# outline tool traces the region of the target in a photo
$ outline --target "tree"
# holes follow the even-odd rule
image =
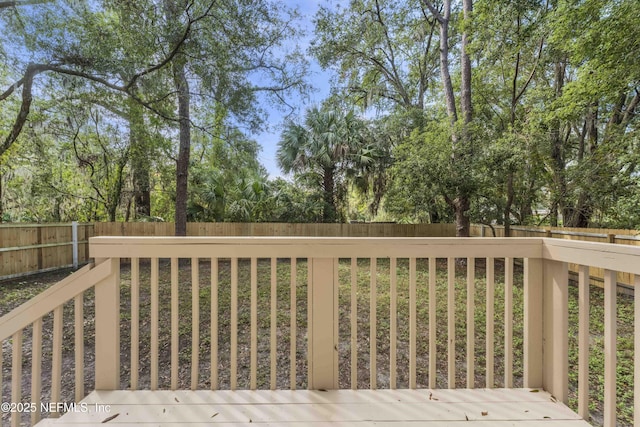
[[[9,100],[21,87],[22,99],[10,129],[0,142],[0,156],[15,143],[23,129],[31,110],[36,76],[48,74],[83,80],[110,91],[123,94],[164,120],[177,126],[178,144],[176,175],[179,189],[176,193],[176,225],[178,236],[185,232],[187,191],[191,128],[195,126],[206,130],[207,123],[193,123],[189,114],[193,106],[212,101],[224,105],[233,119],[254,126],[260,123],[260,111],[255,107],[258,93],[264,93],[281,103],[288,94],[305,87],[302,81],[306,64],[295,49],[276,51],[296,31],[292,24],[294,16],[274,2],[241,0],[237,2],[222,2],[199,0],[165,3],[161,5],[148,1],[134,5],[118,0],[95,4],[92,8],[73,2],[46,5],[43,10],[28,16],[30,25],[38,21],[47,33],[36,32],[29,45],[41,61],[23,64],[24,73],[0,95],[0,101]],[[142,138],[135,135],[136,124],[131,122],[132,142],[137,144]],[[130,109],[131,117],[139,121],[140,113]],[[134,171],[143,168],[146,162],[136,162]],[[133,149],[134,159],[144,150]],[[173,90],[169,85],[156,83],[172,82]],[[65,37],[58,37],[65,30]]]
[[[472,0],[463,0],[463,14],[464,22],[461,43],[461,54],[460,59],[461,67],[460,108],[462,116],[461,130],[458,125],[458,115],[451,77],[449,58],[449,46],[451,42],[449,32],[451,17],[451,0],[445,0],[442,13],[428,0],[423,0],[424,4],[434,17],[438,23],[440,31],[440,69],[447,113],[449,119],[452,149],[451,161],[452,167],[451,171],[454,181],[460,182],[455,187],[455,192],[445,195],[447,202],[455,212],[456,236],[461,237],[468,237],[470,232],[469,212],[472,194],[468,191],[469,186],[462,183],[468,178],[460,175],[461,169],[459,164],[468,164],[467,159],[473,156],[473,150],[470,124],[472,120],[471,75],[471,65],[468,51],[469,37],[469,29],[471,25]]]
[[[435,30],[436,20],[428,17],[428,13],[419,1],[379,0],[352,0],[347,8],[335,10],[328,7],[321,7],[315,20],[317,39],[313,42],[311,51],[318,59],[322,66],[334,68],[339,74],[341,82],[347,85],[344,89],[356,103],[364,107],[377,106],[383,109],[400,109],[411,121],[413,126],[420,126],[422,119],[422,111],[432,91],[432,81],[438,65],[434,55],[436,46]]]
[[[327,108],[321,109],[316,107],[306,110],[304,125],[289,122],[282,133],[277,152],[277,160],[280,167],[285,173],[305,173],[316,179],[324,194],[323,222],[335,222],[339,217],[338,201],[344,181],[347,168],[358,160],[358,155],[363,145],[362,135],[363,123],[352,110],[345,114],[336,109]]]

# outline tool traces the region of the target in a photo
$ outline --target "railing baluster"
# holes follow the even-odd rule
[[[634,330],[634,383],[634,426],[640,426],[640,337],[640,312],[640,275],[636,274],[634,277]]]
[[[578,361],[579,365],[578,380],[578,414],[585,420],[589,420],[589,409],[588,405],[589,401],[589,325],[589,305],[590,301],[589,288],[589,266],[580,265],[579,270],[579,320],[578,343]]]
[[[474,363],[475,357],[475,258],[467,258],[467,319],[466,323],[467,329],[467,388],[475,388],[475,367]]]
[[[33,324],[32,333],[32,357],[31,390],[31,402],[35,404],[35,410],[31,415],[31,424],[34,425],[41,419],[41,410],[42,370],[42,318],[38,318]],[[0,372],[2,372],[1,359],[1,354],[0,357]],[[0,380],[0,390],[2,386]]]
[[[270,310],[270,360],[271,364],[270,369],[270,389],[275,390],[277,386],[277,258],[271,258],[271,269]]]
[[[13,403],[17,403],[21,402],[22,394],[21,384],[22,382],[22,352],[23,330],[21,330],[12,335],[12,379],[11,400]],[[20,422],[19,418],[20,414],[17,410],[11,413],[11,423],[12,427],[17,427]]]
[[[397,346],[397,259],[394,257],[390,259],[390,357],[390,389],[396,389],[397,366],[396,362]]]
[[[3,348],[3,341],[4,340],[0,339],[0,390],[4,390],[3,385],[3,359],[4,355]]]
[[[351,282],[350,286],[351,296],[350,322],[351,342],[350,350],[351,356],[351,389],[356,390],[357,388],[357,348],[358,344],[357,339],[357,258],[353,257],[351,259]]]
[[[313,267],[315,263],[314,260],[308,258],[307,261],[307,389],[312,390],[314,387],[314,374],[315,370],[314,365],[314,329],[313,325],[314,311],[314,295],[313,284],[314,276]]]
[[[504,356],[504,388],[513,388],[513,265],[514,261],[513,258],[505,258],[505,277],[504,290],[505,294],[504,321]]]
[[[159,306],[158,295],[159,258],[152,258],[151,261],[150,288],[151,296],[151,305],[150,312],[151,321],[150,354],[150,389],[155,391],[158,387],[158,320],[159,314],[158,310]]]
[[[251,315],[250,337],[251,341],[250,348],[250,390],[256,390],[257,386],[257,260],[255,257],[251,259],[251,277],[250,281],[251,287]]]
[[[211,258],[210,262],[211,278],[211,328],[211,389],[215,391],[218,387],[218,279],[218,258]]]
[[[436,371],[437,367],[436,363],[437,361],[436,355],[437,349],[436,332],[437,334],[436,313],[437,302],[436,299],[436,258],[430,256],[429,261],[429,342],[429,388],[434,389],[436,388],[436,383],[437,375]]]
[[[296,387],[297,372],[296,365],[296,355],[297,333],[296,327],[297,325],[297,303],[296,299],[297,285],[297,259],[293,256],[290,261],[290,338],[290,389],[295,391]]]
[[[51,402],[60,402],[61,390],[62,357],[63,324],[63,304],[54,309],[53,328],[52,361],[52,372],[51,395]],[[56,418],[60,416],[59,413],[55,413],[50,416]]]
[[[191,390],[196,390],[198,386],[200,339],[200,328],[199,287],[199,258],[192,258],[191,262],[192,284],[192,339],[191,382]]]
[[[81,293],[74,298],[74,316],[75,354],[75,401],[78,402],[84,398],[84,293]]]
[[[495,341],[494,332],[495,302],[495,262],[494,258],[487,258],[486,261],[486,388],[494,388],[494,345]]]
[[[603,408],[604,412],[604,427],[615,427],[616,423],[616,365],[617,361],[616,348],[616,325],[617,319],[616,308],[617,272],[610,270],[604,270],[604,277],[604,358],[604,404]]]
[[[235,391],[237,387],[237,352],[238,330],[238,257],[231,258],[231,316],[230,323],[231,321],[230,352],[230,387],[232,391]]]
[[[417,360],[416,351],[417,340],[416,321],[416,258],[410,258],[409,263],[409,388],[414,390],[417,386],[416,371]]]
[[[373,257],[370,260],[370,388],[373,390],[377,389],[377,365],[376,361],[377,355],[377,330],[376,332],[377,323],[377,258]]]
[[[333,295],[333,302],[332,307],[334,307],[333,313],[333,331],[332,335],[334,343],[333,360],[333,370],[332,374],[333,384],[333,388],[339,388],[338,370],[339,364],[339,354],[338,350],[339,336],[339,309],[338,311],[339,303],[339,259],[335,258],[332,262],[333,266],[333,282],[332,280],[333,287],[332,291]],[[314,278],[314,284],[317,284],[319,279],[324,280],[325,276],[324,272],[316,272],[316,278]],[[316,307],[321,306],[318,303]],[[316,317],[320,317],[317,314]]]
[[[456,360],[455,355],[455,338],[456,340],[455,331],[455,258],[448,258],[448,302],[447,306],[448,314],[448,388],[452,389],[456,388],[455,379],[455,375],[456,369],[455,364]]]
[[[171,340],[171,357],[170,361],[171,371],[171,390],[178,390],[179,359],[179,288],[178,284],[179,272],[179,259],[175,258],[171,258]]]
[[[139,314],[140,310],[139,303],[140,305],[139,264],[139,258],[132,258],[131,261],[131,390],[138,390],[139,372],[139,332],[140,318]]]

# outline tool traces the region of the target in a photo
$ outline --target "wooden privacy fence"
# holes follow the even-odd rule
[[[455,237],[455,226],[451,224],[406,224],[384,223],[268,223],[187,223],[187,236],[271,236],[290,237],[299,236],[322,237]],[[95,236],[174,236],[175,223],[132,223],[112,222],[110,223],[95,223]]]
[[[612,243],[625,245],[640,246],[640,231],[636,230],[608,229],[593,229],[552,227],[542,228],[511,226],[511,237],[542,237],[605,243]],[[472,237],[493,237],[493,232],[491,227],[483,225],[473,225],[470,233]],[[618,272],[617,283],[628,290],[633,289],[634,279],[633,274],[624,272]],[[591,267],[589,271],[590,279],[591,283],[601,287],[604,279],[604,270],[600,268]],[[495,237],[504,237],[504,226],[494,226]],[[569,269],[574,275],[578,273],[578,264],[569,264]]]
[[[83,223],[77,225],[77,239],[73,235],[72,223],[56,224],[0,224],[0,280],[75,266],[88,262],[88,238],[95,236],[174,236],[175,223],[139,223],[109,222],[107,223]],[[285,236],[348,237],[450,237],[455,235],[455,227],[451,224],[404,224],[382,223],[333,224],[283,223],[189,223],[187,227],[188,236]],[[77,241],[77,258],[74,262],[73,241]]]
[[[60,224],[6,224],[0,225],[0,280],[67,267],[76,267],[80,264],[87,262],[89,258],[88,243],[88,238],[93,236],[93,224],[62,223]]]
[[[77,262],[73,258],[73,224],[12,224],[0,225],[0,280],[77,265],[88,261],[88,238],[94,236],[174,236],[175,223],[104,222],[77,224]],[[455,237],[455,224],[406,224],[384,223],[321,224],[305,223],[187,223],[187,236],[268,236],[293,237],[298,236],[321,237]],[[549,237],[585,241],[614,243],[640,246],[637,230],[558,228],[537,228],[512,226],[511,237]],[[494,236],[491,227],[482,225],[471,225],[471,237]],[[591,268],[592,283],[601,284],[604,273],[599,269]],[[633,277],[626,273],[619,273],[618,280],[620,284],[629,285],[633,284]],[[504,226],[493,226],[497,237],[504,237]],[[577,272],[577,266],[571,265],[571,272]]]

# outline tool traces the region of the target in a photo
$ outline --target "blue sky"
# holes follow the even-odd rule
[[[284,117],[283,113],[274,108],[268,108],[268,128],[262,132],[251,135],[262,147],[262,151],[259,155],[259,160],[266,168],[271,178],[283,176],[276,163],[276,153],[281,127]],[[298,107],[298,115],[304,114],[306,107],[318,104],[329,96],[331,71],[323,71],[317,62],[312,57],[308,57],[310,65],[310,74],[307,81],[314,87],[308,97],[308,101],[304,102],[293,99],[287,100],[293,105]],[[306,38],[298,42],[300,47],[305,53],[313,35],[313,18],[320,4],[325,4],[327,0],[287,0],[286,4],[293,9],[297,7],[302,19],[301,24],[306,32]]]

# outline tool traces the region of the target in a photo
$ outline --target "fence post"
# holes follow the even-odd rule
[[[616,238],[615,234],[608,234],[607,237],[608,243],[615,244],[616,242]]]
[[[543,270],[543,261],[539,258],[526,258],[524,261],[524,372],[523,385],[527,388],[539,388],[543,387]]]
[[[77,221],[73,221],[71,225],[72,229],[72,253],[73,265],[73,269],[76,270],[78,269],[78,223]]]
[[[543,265],[543,376],[543,388],[550,393],[560,402],[568,403],[568,266],[567,262],[544,260]]]
[[[311,265],[310,271],[311,277],[310,290],[311,311],[310,315],[311,323],[308,327],[310,331],[309,366],[310,373],[309,378],[309,389],[338,389],[337,340],[336,328],[337,324],[337,279],[336,274],[338,260],[333,258],[313,258],[308,260]]]
[[[96,265],[106,262],[111,264],[111,274],[95,286],[95,390],[117,390],[120,386],[120,262],[119,258],[95,259]]]

